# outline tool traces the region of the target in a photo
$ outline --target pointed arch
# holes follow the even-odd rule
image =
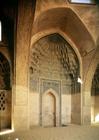
[[[92,80],[94,76],[96,69],[99,63],[99,49],[97,48],[94,54],[92,61],[89,66],[88,72],[86,73],[86,77],[84,83],[84,93],[83,108],[83,124],[87,124],[85,123],[91,124],[91,94]]]

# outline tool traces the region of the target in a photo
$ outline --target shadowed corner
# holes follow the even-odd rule
[[[99,36],[97,39],[96,45],[97,44],[98,47],[99,45]],[[97,47],[97,49],[98,49],[98,48]]]
[[[99,0],[95,0],[95,2],[99,7]]]

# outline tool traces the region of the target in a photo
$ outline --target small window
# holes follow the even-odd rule
[[[70,0],[71,3],[75,3],[86,4],[95,4],[95,0]]]
[[[0,20],[0,41],[2,41],[2,25]]]

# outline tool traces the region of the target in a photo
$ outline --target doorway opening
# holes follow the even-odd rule
[[[92,124],[96,123],[94,124],[99,124],[99,63],[98,65],[95,72],[92,82],[91,95],[91,122]]]
[[[43,95],[42,104],[42,126],[46,126],[44,127],[49,126],[56,126],[56,99],[53,93],[49,92],[49,93]]]
[[[5,131],[3,130],[11,129],[11,97],[12,99],[11,95],[12,96],[11,90],[10,79],[10,66],[8,61],[2,53],[0,53],[0,132]]]

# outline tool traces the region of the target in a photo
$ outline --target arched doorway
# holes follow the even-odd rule
[[[44,93],[42,100],[42,126],[56,126],[56,99],[54,95],[52,94],[54,93],[49,92],[45,94]]]
[[[92,125],[94,123],[99,123],[99,63],[98,65],[95,72],[92,82],[91,93],[91,121]]]
[[[6,130],[7,129],[11,129],[11,103],[12,105],[11,100],[12,96],[11,91],[11,83],[10,78],[11,80],[10,73],[10,66],[8,61],[5,56],[1,53],[0,54],[0,131]]]

